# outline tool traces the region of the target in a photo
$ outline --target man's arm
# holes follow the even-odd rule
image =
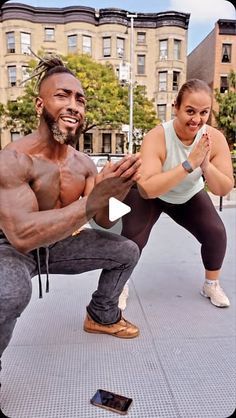
[[[5,150],[0,152],[0,226],[10,243],[21,252],[27,252],[40,246],[47,245],[67,237],[87,222],[106,202],[102,198],[97,206],[95,201],[93,207],[87,208],[87,197],[82,198],[62,208],[43,211],[39,211],[36,197],[29,185],[31,179],[32,165],[32,159],[25,155],[11,151]]]

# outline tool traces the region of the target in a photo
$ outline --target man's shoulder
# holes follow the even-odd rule
[[[27,155],[23,153],[9,147],[4,149],[0,151],[0,174],[1,178],[8,178],[12,176],[15,177],[25,177],[31,168],[32,166],[32,162],[31,158]]]
[[[6,162],[6,164],[9,164],[9,162],[18,162],[20,163],[22,159],[25,163],[26,161],[30,162],[31,160],[31,159],[29,155],[21,151],[14,148],[8,147],[7,147],[0,151],[0,153],[1,163]]]
[[[83,152],[73,149],[72,154],[73,152],[74,157],[80,164],[84,164],[85,167],[94,173],[97,171],[96,168],[96,167],[93,161],[89,155]]]

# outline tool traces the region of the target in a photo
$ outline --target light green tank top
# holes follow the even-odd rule
[[[198,132],[192,144],[188,146],[184,145],[177,136],[173,124],[173,120],[167,122],[162,124],[164,129],[166,145],[167,156],[165,161],[163,167],[162,171],[165,172],[177,166],[187,159],[191,151],[195,145],[200,139],[205,131],[207,125],[204,125]],[[202,171],[200,167],[191,173],[179,184],[168,192],[164,194],[159,196],[160,199],[167,202],[175,204],[181,204],[186,202],[190,199],[204,187],[204,182],[202,176]]]

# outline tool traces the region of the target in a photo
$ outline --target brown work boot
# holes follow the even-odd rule
[[[139,334],[139,329],[134,325],[126,320],[122,317],[117,323],[107,325],[98,323],[96,322],[87,314],[84,323],[84,331],[91,333],[99,333],[108,334],[116,337],[123,338],[134,338],[138,336]]]

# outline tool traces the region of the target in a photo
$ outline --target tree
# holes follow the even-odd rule
[[[229,90],[224,93],[220,93],[219,89],[215,89],[215,96],[216,100],[219,105],[219,112],[213,112],[217,123],[218,128],[222,130],[226,138],[231,150],[235,142],[236,130],[236,118],[235,114],[236,104],[236,73],[232,70],[229,75]]]
[[[86,118],[83,129],[83,133],[95,127],[111,129],[120,129],[122,124],[128,124],[129,120],[129,113],[128,86],[121,86],[117,77],[111,64],[102,64],[97,62],[87,55],[69,55],[63,59],[66,64],[76,75],[81,82],[87,99]],[[37,120],[34,108],[34,99],[36,95],[34,88],[34,81],[32,80],[27,83],[23,96],[18,97],[17,101],[7,103],[6,110],[7,128],[21,130],[25,135],[35,129],[37,125]],[[142,86],[136,86],[134,90],[134,124],[135,128],[141,130],[142,134],[156,125],[158,121],[156,115],[153,103],[148,99]],[[29,67],[35,68],[36,62],[32,61]]]
[[[37,119],[35,110],[34,101],[36,95],[33,91],[31,84],[26,87],[24,95],[18,97],[17,101],[8,101],[6,108],[6,122],[5,127],[8,128],[20,131],[25,135],[31,132],[36,128],[37,124]]]

